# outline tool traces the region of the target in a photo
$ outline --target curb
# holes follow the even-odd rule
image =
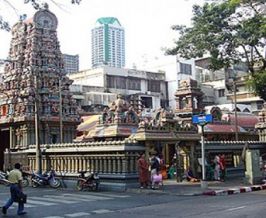
[[[266,189],[266,184],[262,184],[264,185],[258,185],[243,187],[235,188],[231,188],[224,190],[211,190],[205,191],[201,194],[203,195],[214,196],[229,195],[243,193],[255,191],[264,190]]]

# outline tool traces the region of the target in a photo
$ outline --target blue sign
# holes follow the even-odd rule
[[[210,114],[206,114],[208,115],[193,115],[192,119],[192,123],[202,125],[202,124],[206,124],[212,122],[212,115]]]

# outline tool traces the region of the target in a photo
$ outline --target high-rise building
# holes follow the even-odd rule
[[[125,66],[125,42],[124,29],[121,25],[117,18],[111,17],[102,17],[104,18],[99,18],[96,22],[95,28],[92,29],[92,33],[91,37],[92,43],[92,68],[96,68],[100,66],[107,65],[112,67],[116,67],[121,68]]]
[[[79,70],[79,55],[75,55],[63,54],[64,63],[64,67],[67,74],[74,73],[74,72],[78,72]]]

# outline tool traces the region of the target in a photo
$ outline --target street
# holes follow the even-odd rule
[[[28,213],[22,217],[36,218],[35,217],[41,218],[86,217],[128,217],[126,218],[135,217],[197,217],[201,218],[210,217],[265,217],[266,209],[265,210],[266,197],[265,199],[266,191],[262,191],[225,196],[180,196],[165,194],[152,193],[114,192],[90,192],[86,191],[80,192],[68,190],[57,190],[46,188],[26,188],[25,191],[28,195],[28,203],[25,205],[25,209]],[[1,207],[9,195],[8,188],[0,185],[0,202]],[[8,215],[2,217],[17,217],[16,212],[17,206],[16,203],[8,210]]]

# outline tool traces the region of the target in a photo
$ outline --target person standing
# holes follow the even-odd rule
[[[140,156],[140,157],[137,162],[138,165],[139,175],[140,188],[144,188],[143,187],[147,188],[149,183],[149,166],[146,160],[145,159],[145,155],[142,153]]]
[[[158,175],[160,170],[160,160],[158,156],[158,154],[153,154],[153,158],[152,156],[150,163],[151,167],[151,184],[152,182],[151,186],[152,184],[151,188],[154,189],[155,182],[153,178],[154,178],[154,176]]]
[[[11,184],[10,187],[10,192],[11,196],[10,198],[2,208],[2,213],[5,214],[6,214],[8,209],[22,192],[22,173],[20,169],[21,168],[21,164],[20,163],[16,163],[14,166],[14,168],[9,174],[8,179]],[[24,204],[23,202],[19,202],[18,205],[17,215],[23,215],[27,213],[24,210]]]
[[[220,157],[220,163],[221,177],[221,181],[225,181],[226,167],[225,156],[223,153]]]
[[[220,179],[220,159],[218,155],[216,155],[214,159],[215,168],[214,169],[214,176],[215,180],[219,181]]]

